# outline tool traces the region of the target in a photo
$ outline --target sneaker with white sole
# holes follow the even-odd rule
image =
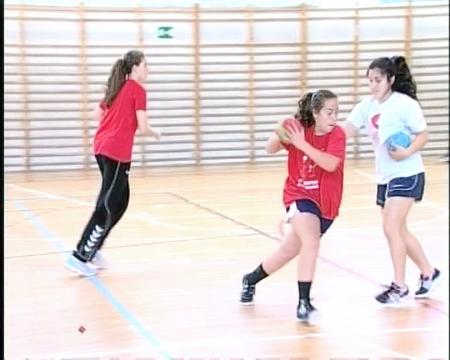
[[[430,277],[424,277],[421,273],[419,280],[419,288],[415,293],[415,298],[423,298],[428,297],[428,296],[436,287],[440,282],[441,278],[441,274],[439,270],[435,268],[434,271],[433,275]]]
[[[97,274],[96,270],[89,266],[89,264],[78,259],[72,254],[70,254],[66,256],[64,263],[67,269],[68,269],[81,275],[86,276],[94,276]]]
[[[385,290],[376,296],[375,299],[380,303],[387,305],[392,305],[400,303],[409,294],[409,290],[407,286],[401,287],[394,282],[393,282],[388,286],[384,286]]]
[[[109,267],[109,263],[106,259],[101,251],[100,250],[96,252],[93,258],[90,263],[94,268],[99,269],[105,269]]]

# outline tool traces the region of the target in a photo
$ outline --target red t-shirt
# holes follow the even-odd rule
[[[283,200],[285,207],[289,206],[293,201],[303,199],[309,199],[316,203],[320,210],[323,218],[329,219],[333,219],[338,215],[343,191],[343,172],[345,156],[345,134],[343,130],[340,126],[335,126],[331,132],[327,134],[318,136],[314,134],[314,127],[305,128],[305,137],[306,141],[319,150],[324,151],[341,159],[340,163],[334,172],[329,172],[323,169],[313,162],[308,156],[291,144],[283,144],[288,152],[288,176],[285,182]]]
[[[137,121],[136,110],[146,110],[146,91],[139,83],[133,80],[129,79],[124,84],[108,109],[103,101],[100,103],[100,107],[105,111],[101,120],[94,139],[94,154],[101,154],[120,162],[130,162],[132,157],[132,150],[135,134],[137,127]]]

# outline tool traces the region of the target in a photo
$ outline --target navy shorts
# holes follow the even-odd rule
[[[415,175],[407,177],[403,177],[395,178],[390,181],[386,184],[379,184],[377,187],[377,200],[376,198],[377,205],[384,207],[387,198],[392,197],[404,197],[413,198],[417,201],[421,201],[424,193],[425,179],[425,173],[420,173]]]
[[[295,211],[310,213],[315,215],[319,218],[320,222],[320,232],[322,236],[326,232],[333,222],[333,220],[323,218],[321,215],[321,212],[317,205],[312,201],[307,199],[295,200],[296,209],[291,209],[292,204],[286,208],[288,221],[294,215]]]

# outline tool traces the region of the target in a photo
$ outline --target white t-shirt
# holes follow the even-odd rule
[[[366,97],[359,103],[354,108],[347,118],[347,122],[351,123],[358,129],[365,127],[372,142],[375,151],[377,182],[384,185],[394,178],[411,176],[425,171],[421,155],[417,152],[399,162],[390,157],[386,141],[390,136],[399,131],[404,131],[412,136],[425,130],[426,124],[422,110],[418,102],[406,95],[398,92],[393,92],[390,97],[381,104],[371,96]]]

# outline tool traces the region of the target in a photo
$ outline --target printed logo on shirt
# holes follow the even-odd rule
[[[299,179],[297,185],[299,187],[301,187],[307,190],[319,189],[319,184],[318,180],[307,180]]]
[[[319,183],[315,171],[316,165],[307,155],[303,155],[302,159],[302,163],[300,167],[300,177],[298,181],[297,186],[302,187],[307,190],[318,189],[319,187]]]
[[[380,115],[381,115],[380,113],[373,115],[370,121],[372,125],[375,129],[378,129],[379,127],[378,123],[379,121]]]
[[[379,126],[379,120],[381,115],[379,112],[371,117],[370,122],[372,126],[373,127],[369,130],[370,136],[372,139],[374,145],[377,146],[378,146],[379,140],[378,132]]]
[[[306,155],[303,155],[302,161],[301,172],[300,174],[302,178],[307,178],[315,175],[314,170],[315,169],[317,165]]]

